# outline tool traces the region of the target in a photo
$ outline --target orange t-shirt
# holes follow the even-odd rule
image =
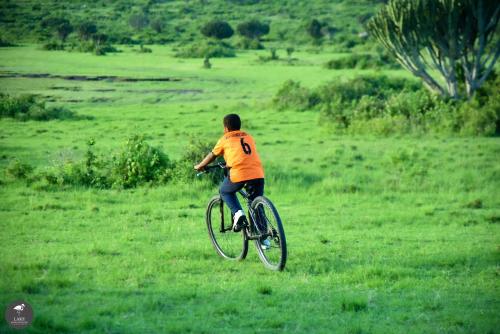
[[[213,154],[217,156],[223,154],[227,166],[230,167],[230,180],[233,182],[240,182],[260,178],[264,178],[264,173],[262,165],[256,149],[255,143],[251,135],[239,130],[226,132],[218,141],[212,151]]]

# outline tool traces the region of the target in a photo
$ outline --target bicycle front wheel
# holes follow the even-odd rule
[[[222,257],[229,260],[242,260],[246,257],[248,250],[248,242],[243,232],[232,232],[232,216],[229,209],[222,200],[219,195],[215,195],[210,201],[207,207],[206,216],[206,222],[210,239],[217,253]]]
[[[255,244],[259,257],[266,267],[272,270],[283,270],[285,266],[287,258],[287,251],[285,234],[279,214],[271,201],[267,198],[263,196],[259,196],[254,199],[251,205],[255,215],[254,229],[256,233],[260,238],[255,239]],[[262,240],[266,238],[269,242],[269,246],[265,249],[262,245]]]

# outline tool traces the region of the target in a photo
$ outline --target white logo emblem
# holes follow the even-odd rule
[[[23,303],[19,305],[18,305],[12,308],[15,310],[16,310],[17,314],[20,315],[20,313],[24,310],[25,306],[25,304]]]

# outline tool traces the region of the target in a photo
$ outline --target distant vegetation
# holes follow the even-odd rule
[[[402,79],[394,79],[384,76],[374,76],[372,77],[361,77],[343,82],[336,81],[322,85],[315,89],[304,88],[297,81],[287,81],[279,90],[273,100],[276,107],[280,109],[317,110],[321,112],[320,123],[326,125],[341,133],[364,133],[381,135],[434,133],[488,136],[500,133],[500,98],[497,92],[500,91],[500,79],[495,75],[473,100],[466,102],[444,100],[425,89],[420,84]]]
[[[212,148],[209,143],[192,140],[186,148],[182,157],[177,161],[171,161],[166,153],[148,144],[143,136],[135,135],[128,139],[124,145],[113,154],[99,155],[94,152],[95,141],[91,138],[87,143],[87,149],[82,160],[76,160],[69,158],[64,158],[45,168],[37,169],[16,159],[11,160],[3,172],[7,177],[14,180],[25,180],[36,189],[46,190],[52,187],[73,186],[97,188],[101,189],[112,188],[133,188],[144,184],[155,185],[164,184],[168,182],[188,182],[192,180],[193,174],[193,162]],[[206,178],[214,184],[219,182],[221,174],[213,173]]]
[[[364,31],[363,23],[378,9],[380,1],[374,0],[360,0],[355,2],[339,0],[335,1],[323,0],[313,2],[303,1],[292,1],[285,6],[281,2],[250,1],[227,1],[223,0],[205,1],[148,1],[138,2],[129,0],[80,2],[62,2],[54,0],[46,1],[42,4],[35,0],[19,2],[12,0],[5,0],[0,3],[0,27],[7,40],[16,42],[34,42],[41,41],[47,43],[54,39],[63,42],[77,42],[81,39],[86,40],[98,31],[107,35],[110,44],[154,44],[177,43],[185,45],[198,41],[200,37],[200,30],[205,23],[216,17],[238,32],[238,37],[233,34],[227,35],[233,44],[239,37],[244,39],[237,44],[254,49],[265,35],[266,41],[300,45],[321,41],[325,45],[338,45],[348,49],[359,45],[367,51],[374,46],[374,42],[360,39],[356,36]],[[311,26],[311,17],[316,20]]]
[[[259,21],[254,19],[254,20],[247,21],[239,24],[237,28],[238,34],[243,37],[239,44],[242,49],[259,49],[264,48],[260,42],[261,38],[266,35],[270,33],[270,25]]]
[[[400,68],[400,65],[393,60],[392,58],[385,54],[379,54],[375,55],[369,54],[360,54],[355,53],[336,59],[332,59],[325,64],[326,69],[376,69],[389,68],[387,69],[396,68]]]
[[[73,112],[63,107],[51,106],[53,107],[47,107],[44,101],[40,100],[36,95],[28,94],[17,96],[11,96],[0,92],[0,118],[12,118],[24,121],[28,120],[45,121],[56,119],[71,119],[80,118]]]

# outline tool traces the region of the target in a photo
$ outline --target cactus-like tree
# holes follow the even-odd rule
[[[368,23],[368,29],[401,64],[412,73],[423,80],[426,86],[442,95],[457,98],[464,94],[470,98],[474,93],[484,82],[492,70],[500,54],[500,38],[498,28],[498,24],[500,13],[500,2],[496,0],[390,0]],[[459,92],[460,82],[465,82],[465,92]]]

